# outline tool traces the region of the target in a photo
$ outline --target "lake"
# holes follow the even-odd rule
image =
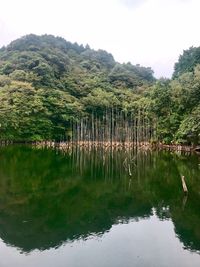
[[[17,266],[24,267],[123,267],[170,267],[174,266],[189,267],[200,267],[200,157],[196,155],[187,155],[162,151],[120,150],[102,149],[89,149],[76,147],[63,151],[27,146],[15,145],[0,147],[0,267],[7,267]],[[189,193],[184,195],[180,176],[184,174]]]

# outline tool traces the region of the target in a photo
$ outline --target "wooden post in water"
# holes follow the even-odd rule
[[[188,191],[185,181],[185,177],[183,176],[181,176],[182,184],[183,190],[186,195],[188,192]]]

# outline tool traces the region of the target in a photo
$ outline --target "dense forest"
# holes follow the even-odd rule
[[[141,140],[166,143],[196,144],[200,143],[200,48],[192,47],[183,52],[175,66],[172,79],[155,79],[153,75],[153,69],[129,63],[123,64],[116,62],[111,54],[103,50],[96,51],[86,46],[71,43],[62,38],[49,35],[38,36],[31,34],[11,42],[8,46],[0,48],[0,139],[16,141],[35,141],[50,140],[63,141],[72,139],[74,131],[80,138],[103,139],[113,136],[121,141],[128,140],[134,140],[139,136]],[[136,129],[136,134],[131,130]]]

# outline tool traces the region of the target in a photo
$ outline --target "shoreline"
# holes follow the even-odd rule
[[[112,141],[114,142],[108,141],[73,141],[65,142],[45,141],[0,141],[0,146],[9,145],[21,144],[24,145],[31,145],[40,147],[55,148],[65,149],[76,146],[82,147],[97,148],[121,148],[129,149],[138,148],[146,150],[152,149],[153,150],[157,149],[160,150],[176,151],[185,152],[191,152],[200,153],[200,145],[184,145],[176,144],[178,145],[173,144],[169,145],[160,143],[154,143],[152,144],[148,142],[120,142]]]

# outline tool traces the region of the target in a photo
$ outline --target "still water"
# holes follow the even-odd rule
[[[200,157],[193,155],[184,155],[166,152],[154,152],[115,150],[91,150],[76,148],[63,152],[55,150],[37,148],[25,146],[9,146],[0,148],[0,267],[67,267],[173,267],[195,267],[200,266]],[[188,197],[183,194],[180,175],[185,176],[189,192]]]

